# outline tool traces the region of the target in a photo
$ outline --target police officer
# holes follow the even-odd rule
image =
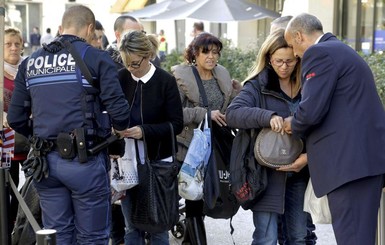
[[[89,45],[93,36],[95,27],[95,17],[90,9],[80,4],[69,8],[65,11],[59,31],[61,35],[47,46],[39,49],[21,64],[15,82],[15,89],[11,102],[7,119],[12,128],[25,135],[32,135],[33,146],[30,158],[34,159],[28,167],[24,166],[26,173],[32,175],[40,198],[44,228],[57,230],[57,244],[108,244],[110,224],[110,209],[109,162],[105,150],[93,155],[88,154],[85,159],[80,160],[80,148],[79,140],[83,138],[86,146],[91,148],[106,137],[106,130],[112,126],[119,133],[128,127],[129,107],[120,87],[115,66],[108,53],[94,48]],[[84,77],[73,57],[63,44],[68,41],[82,57],[96,84],[91,85]],[[112,125],[106,123],[104,110],[108,112]],[[32,127],[28,122],[32,114]]]

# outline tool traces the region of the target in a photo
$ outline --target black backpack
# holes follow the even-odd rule
[[[254,205],[264,193],[267,186],[267,173],[266,168],[258,164],[254,156],[254,146],[257,134],[256,134],[254,129],[248,130],[243,129],[238,131],[233,142],[233,146],[231,150],[230,171],[230,184],[231,190],[240,205],[246,210],[252,208]]]
[[[230,168],[230,187],[239,204],[246,210],[252,208],[264,193],[267,186],[268,179],[267,178],[267,170],[257,162],[254,156],[254,147],[257,136],[260,130],[256,129],[240,129],[236,134],[231,151]],[[255,88],[256,92],[260,94],[259,105],[261,109],[266,107],[264,97],[260,92],[261,90],[260,85],[257,80],[250,80],[251,85]]]

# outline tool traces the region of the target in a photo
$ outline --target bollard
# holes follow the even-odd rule
[[[36,239],[37,245],[56,245],[56,230],[52,229],[44,229],[36,232]]]

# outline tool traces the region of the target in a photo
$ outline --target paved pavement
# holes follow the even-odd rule
[[[230,221],[221,219],[212,219],[208,217],[205,218],[205,222],[207,234],[207,240],[209,245],[233,245],[232,239],[230,233]],[[252,212],[240,209],[233,219],[232,222],[234,229],[233,237],[235,245],[250,245],[252,240],[252,235],[254,228],[252,220]],[[326,225],[316,224],[316,234],[318,238],[317,245],[335,245],[337,244],[335,240],[333,231],[331,225]],[[181,240],[170,236],[170,245],[177,245],[181,244]]]
[[[234,229],[233,237],[234,243],[232,241],[232,237],[230,234],[230,220],[218,219],[214,219],[207,217],[205,219],[207,238],[208,245],[235,245],[250,245],[252,240],[252,235],[254,228],[252,220],[252,211],[246,211],[240,208],[237,214],[233,218],[232,222]],[[316,234],[318,238],[317,245],[335,245],[337,244],[335,240],[333,231],[331,225],[326,225],[316,224]],[[181,239],[176,239],[170,233],[170,245],[181,245]],[[20,171],[20,183],[19,187],[21,187],[25,179],[22,171]]]

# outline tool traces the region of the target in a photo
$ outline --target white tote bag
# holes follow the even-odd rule
[[[304,211],[310,213],[314,224],[331,224],[332,220],[330,211],[328,203],[327,195],[320,197],[322,198],[317,198],[314,193],[314,191],[312,185],[311,179],[310,178],[305,192],[304,201]]]
[[[139,183],[137,168],[136,152],[135,147],[135,139],[125,139],[125,152],[122,158],[115,159],[111,159],[111,169],[110,173],[111,187],[115,190],[119,192],[129,189],[135,186]]]

